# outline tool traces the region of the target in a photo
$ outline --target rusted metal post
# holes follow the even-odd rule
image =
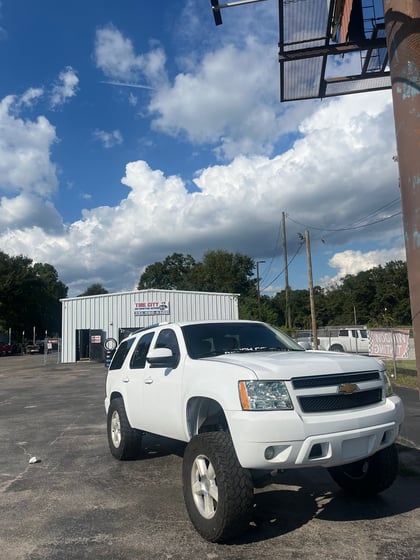
[[[388,51],[389,56],[399,168],[405,242],[407,259],[408,276],[416,358],[418,384],[420,389],[420,0],[383,0]]]
[[[310,238],[309,231],[306,229],[305,234],[306,247],[308,266],[309,289],[310,297],[311,323],[312,327],[313,349],[318,350],[318,343],[317,330],[314,297],[313,277],[312,266],[311,249],[310,242]]]

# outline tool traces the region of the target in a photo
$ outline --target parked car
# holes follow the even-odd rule
[[[37,354],[41,352],[40,346],[37,344],[27,344],[25,348],[25,353],[30,354]]]
[[[338,352],[345,352],[365,354],[369,354],[369,344],[368,331],[365,326],[359,326],[349,327],[345,326],[343,327],[329,327],[318,330],[318,339],[321,346],[328,350]]]

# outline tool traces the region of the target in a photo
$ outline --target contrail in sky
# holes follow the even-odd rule
[[[148,86],[139,84],[131,83],[127,83],[112,81],[102,81],[99,83],[105,84],[118,86],[129,87],[144,89],[154,90],[155,88]]]

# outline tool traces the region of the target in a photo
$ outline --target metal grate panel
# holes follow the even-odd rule
[[[371,390],[345,395],[341,394],[333,395],[309,396],[300,396],[298,398],[302,411],[306,413],[318,413],[323,412],[347,410],[359,407],[367,406],[378,403],[382,400],[382,388],[376,388]]]

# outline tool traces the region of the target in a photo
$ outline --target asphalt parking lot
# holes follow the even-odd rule
[[[323,469],[289,471],[276,479],[276,483],[256,492],[254,520],[247,535],[234,543],[219,545],[206,542],[196,533],[189,521],[183,501],[181,475],[183,444],[147,436],[143,459],[120,463],[112,457],[108,449],[103,401],[106,370],[103,364],[80,362],[76,364],[57,364],[53,356],[35,356],[0,357],[0,558],[10,560],[190,560],[200,558],[210,560],[288,560],[374,560],[412,560],[420,557],[420,451],[402,446],[400,474],[392,488],[370,501],[359,501],[342,493]],[[29,464],[31,457],[36,457],[38,462]]]

